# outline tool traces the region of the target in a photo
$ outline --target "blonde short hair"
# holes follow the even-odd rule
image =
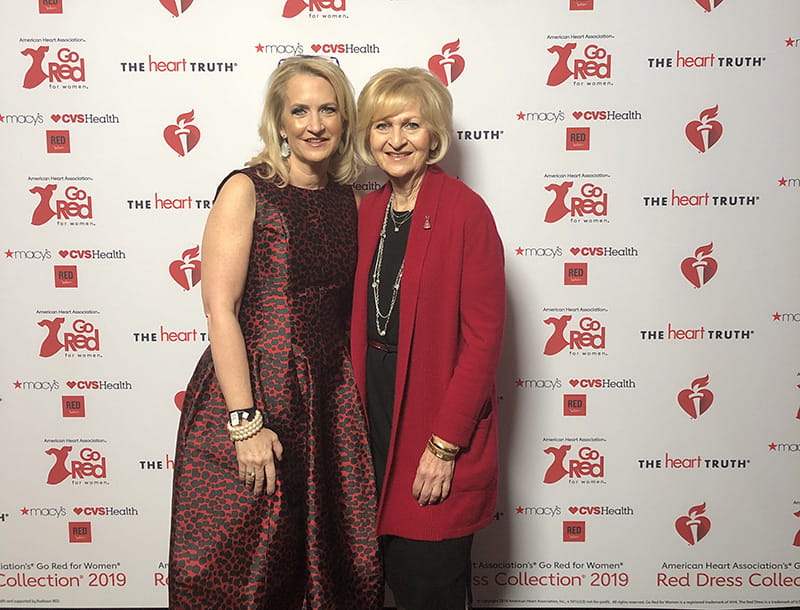
[[[353,135],[356,109],[352,85],[336,62],[321,57],[307,56],[293,56],[281,61],[270,77],[258,132],[265,147],[245,165],[252,166],[264,163],[267,168],[262,177],[275,182],[281,188],[288,184],[288,163],[280,155],[281,137],[281,121],[286,99],[286,92],[289,80],[296,75],[305,74],[324,78],[333,87],[342,120],[342,137],[337,150],[330,159],[329,170],[336,182],[346,184],[354,182],[361,170],[355,151]]]
[[[452,96],[444,85],[429,71],[416,67],[409,68],[388,68],[377,73],[365,85],[358,98],[358,115],[356,131],[356,150],[362,161],[368,165],[376,165],[369,144],[371,127],[375,122],[403,111],[410,105],[418,101],[424,127],[431,132],[433,147],[426,163],[431,164],[440,161],[448,152],[453,130],[452,121],[453,105]]]

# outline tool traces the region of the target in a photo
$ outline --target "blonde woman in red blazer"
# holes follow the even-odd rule
[[[352,327],[352,353],[355,377],[369,416],[371,445],[380,494],[378,524],[387,581],[399,605],[407,610],[464,608],[470,597],[469,569],[472,534],[490,523],[495,510],[497,487],[497,403],[494,383],[504,325],[505,291],[502,244],[490,211],[479,195],[435,165],[446,153],[452,131],[452,99],[446,88],[430,73],[418,68],[379,71],[366,85],[359,96],[356,146],[366,163],[381,167],[389,181],[362,201],[359,216],[359,258],[356,272]]]

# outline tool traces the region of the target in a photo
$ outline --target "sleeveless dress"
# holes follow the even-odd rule
[[[239,315],[249,361],[255,406],[262,408],[267,426],[276,432],[285,450],[277,468],[277,491],[271,496],[254,496],[239,480],[235,449],[226,431],[227,409],[214,369],[209,347],[201,357],[186,391],[178,432],[174,475],[169,565],[170,609],[367,609],[383,607],[383,581],[375,531],[376,493],[364,413],[352,375],[347,339],[356,251],[357,214],[351,188],[330,181],[323,190],[280,188],[260,178],[252,167],[240,171],[250,177],[256,189],[256,215],[247,277]]]

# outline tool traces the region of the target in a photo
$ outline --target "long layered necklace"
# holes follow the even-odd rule
[[[380,336],[385,336],[389,321],[395,306],[404,269],[404,259],[401,264],[393,284],[391,297],[387,312],[385,314],[381,312],[379,300],[381,279],[383,264],[384,247],[389,219],[391,219],[395,232],[398,232],[401,226],[410,220],[413,213],[413,209],[403,213],[398,213],[393,210],[393,203],[394,195],[392,194],[387,205],[380,236],[372,278],[372,289],[376,315],[376,330]]]

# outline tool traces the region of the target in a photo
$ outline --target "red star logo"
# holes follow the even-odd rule
[[[522,255],[524,251],[523,248],[519,247],[515,250],[517,256],[518,255]]]
[[[9,258],[13,257],[13,251],[9,250],[7,250],[6,253],[5,252],[7,258]]]
[[[787,184],[787,179],[784,177],[782,177],[782,178],[778,180],[779,185],[782,186],[786,186]]]
[[[523,507],[519,506],[516,509],[516,513],[519,514],[523,514],[524,512],[524,511]]]
[[[774,314],[773,315],[773,320],[778,321],[781,319],[781,314],[777,312]]]
[[[788,47],[790,47],[794,45],[794,39],[790,38],[788,38],[785,40],[787,48]]]
[[[22,383],[18,380],[14,382],[14,385],[15,389],[20,389],[22,385]]]
[[[23,515],[28,515],[29,511],[29,509],[25,508],[20,509],[20,510]]]
[[[522,379],[517,379],[515,382],[515,383],[517,387],[521,387],[525,384],[524,383]]]
[[[517,115],[517,119],[520,120],[524,120],[525,118],[525,113],[523,112],[519,112]]]
[[[770,443],[769,446],[769,450],[771,451],[775,451],[777,447],[778,446],[774,443]]]
[[[4,117],[1,113],[0,115],[0,122],[3,122],[4,121]]]
[[[256,52],[263,53],[264,51],[264,46],[260,44],[259,44],[255,46]]]

